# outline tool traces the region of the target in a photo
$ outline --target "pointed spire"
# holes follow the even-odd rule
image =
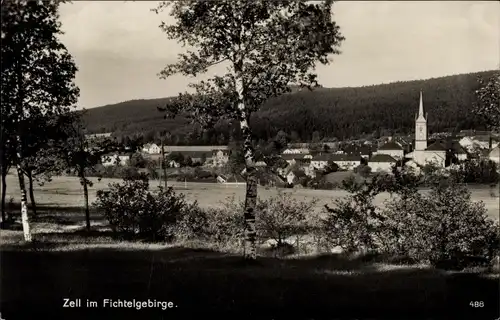
[[[423,103],[422,91],[420,89],[420,94],[419,109],[417,117],[417,120],[425,120],[424,112]]]

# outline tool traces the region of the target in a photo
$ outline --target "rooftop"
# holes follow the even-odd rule
[[[374,156],[368,161],[371,162],[380,162],[391,163],[395,163],[397,162],[394,158],[389,155],[383,154],[378,154]]]
[[[403,150],[403,149],[400,144],[397,143],[393,141],[390,141],[378,148],[378,150]]]

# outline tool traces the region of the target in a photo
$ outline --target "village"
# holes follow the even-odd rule
[[[383,172],[390,173],[394,166],[408,166],[419,172],[425,165],[431,165],[442,169],[453,168],[458,164],[466,160],[490,160],[498,165],[500,161],[499,135],[488,131],[462,130],[454,134],[447,132],[443,132],[428,134],[427,121],[428,115],[425,111],[421,92],[415,116],[415,135],[405,135],[383,136],[378,139],[368,140],[322,141],[318,143],[290,143],[277,155],[281,161],[276,162],[272,171],[288,185],[297,184],[297,169],[309,177],[314,178],[320,173],[342,171],[355,171],[360,166],[369,166],[369,172]],[[145,158],[158,164],[161,170],[161,158],[166,158],[165,165],[170,168],[178,168],[182,166],[198,166],[206,168],[219,168],[228,164],[231,152],[230,148],[224,145],[204,146],[163,146],[152,143],[146,143],[139,152]],[[102,166],[127,165],[132,157],[132,153],[113,153],[102,156]],[[265,158],[255,162],[255,167],[262,169],[269,166]],[[190,159],[188,165],[180,163],[173,155],[180,155],[185,159]],[[224,175],[219,175],[216,182],[225,183],[228,179]],[[110,137],[111,133],[90,135],[94,137]],[[240,183],[245,180],[240,178]]]

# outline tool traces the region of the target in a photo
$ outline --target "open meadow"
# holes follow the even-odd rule
[[[187,201],[197,201],[201,207],[212,207],[219,206],[227,199],[233,197],[237,200],[244,201],[245,189],[245,184],[228,184],[167,181],[169,186],[173,186],[175,190],[185,195]],[[35,185],[35,198],[38,205],[82,208],[84,200],[82,187],[76,177],[57,176],[43,186]],[[298,200],[319,199],[317,206],[318,210],[322,209],[325,204],[332,204],[334,200],[349,195],[345,190],[316,190],[300,188],[288,189],[266,188],[259,186],[258,196],[263,199],[275,196],[279,190],[292,193],[294,198]],[[491,196],[489,186],[474,186],[469,188],[471,192],[473,201],[483,201],[490,217],[495,220],[499,219],[500,202],[498,197]],[[92,203],[96,198],[96,190],[107,189],[109,183],[121,183],[121,179],[102,178],[99,182],[97,178],[91,178],[94,184],[89,189],[89,202]],[[15,202],[20,202],[20,196],[17,175],[8,174],[7,200],[12,197]],[[375,199],[375,205],[383,205],[384,201],[390,198],[389,193],[381,193]],[[150,188],[155,188],[161,183],[157,180],[151,180]],[[498,185],[496,191],[497,196],[499,192]]]
[[[498,274],[488,274],[439,270],[425,265],[412,265],[366,257],[348,258],[339,254],[305,255],[280,258],[262,255],[254,264],[243,263],[239,255],[202,248],[197,244],[154,244],[116,240],[105,227],[106,223],[98,213],[92,212],[93,232],[83,231],[83,193],[76,177],[54,177],[50,183],[34,188],[40,216],[32,222],[35,243],[28,245],[23,244],[21,230],[1,230],[1,294],[0,311],[4,319],[26,319],[46,317],[52,319],[136,319],[140,317],[151,319],[183,319],[232,314],[233,318],[244,319],[267,318],[341,318],[350,317],[396,319],[496,319],[499,309]],[[244,185],[168,182],[191,201],[197,200],[202,207],[217,206],[228,197],[244,200]],[[348,194],[341,190],[334,191],[300,189],[292,190],[284,189],[298,199],[319,198],[318,208]],[[491,198],[487,187],[472,189],[474,200],[483,200],[491,217],[498,220],[498,198]],[[128,308],[113,308],[104,303],[106,299],[121,300],[149,303],[149,307],[133,305]],[[95,183],[90,189],[90,202],[95,200],[96,190],[105,189],[110,182],[120,182],[120,179],[92,179]],[[16,175],[9,175],[7,199],[19,200]],[[259,196],[265,198],[275,195],[279,191],[260,187]],[[64,308],[65,299],[81,300],[82,307]],[[377,197],[376,202],[381,205],[390,195],[384,194]],[[484,307],[470,306],[475,301]],[[151,181],[151,187],[155,187],[159,181]],[[96,303],[87,306],[87,299]]]

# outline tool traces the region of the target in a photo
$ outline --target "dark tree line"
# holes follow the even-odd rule
[[[314,131],[319,131],[321,139],[330,138],[346,139],[367,136],[377,136],[395,133],[411,133],[414,129],[414,117],[418,107],[419,90],[423,90],[424,106],[429,115],[428,123],[430,132],[436,132],[469,129],[483,129],[483,125],[473,111],[473,106],[476,101],[475,91],[481,86],[478,77],[487,80],[493,75],[494,71],[457,75],[432,79],[353,88],[319,88],[311,92],[306,89],[294,90],[289,94],[270,99],[260,111],[255,113],[251,118],[255,139],[269,141],[282,129],[296,141],[310,141]],[[158,116],[157,107],[165,104],[169,99],[135,100],[88,110],[85,119],[91,132],[113,132],[118,137],[130,137],[143,136],[145,141],[154,141],[159,143],[161,133],[169,132],[168,136],[164,143],[174,145],[204,145],[227,144],[237,130],[238,124],[232,127],[224,123],[218,123],[211,128],[203,130],[198,126],[191,125],[183,116],[165,120]]]

